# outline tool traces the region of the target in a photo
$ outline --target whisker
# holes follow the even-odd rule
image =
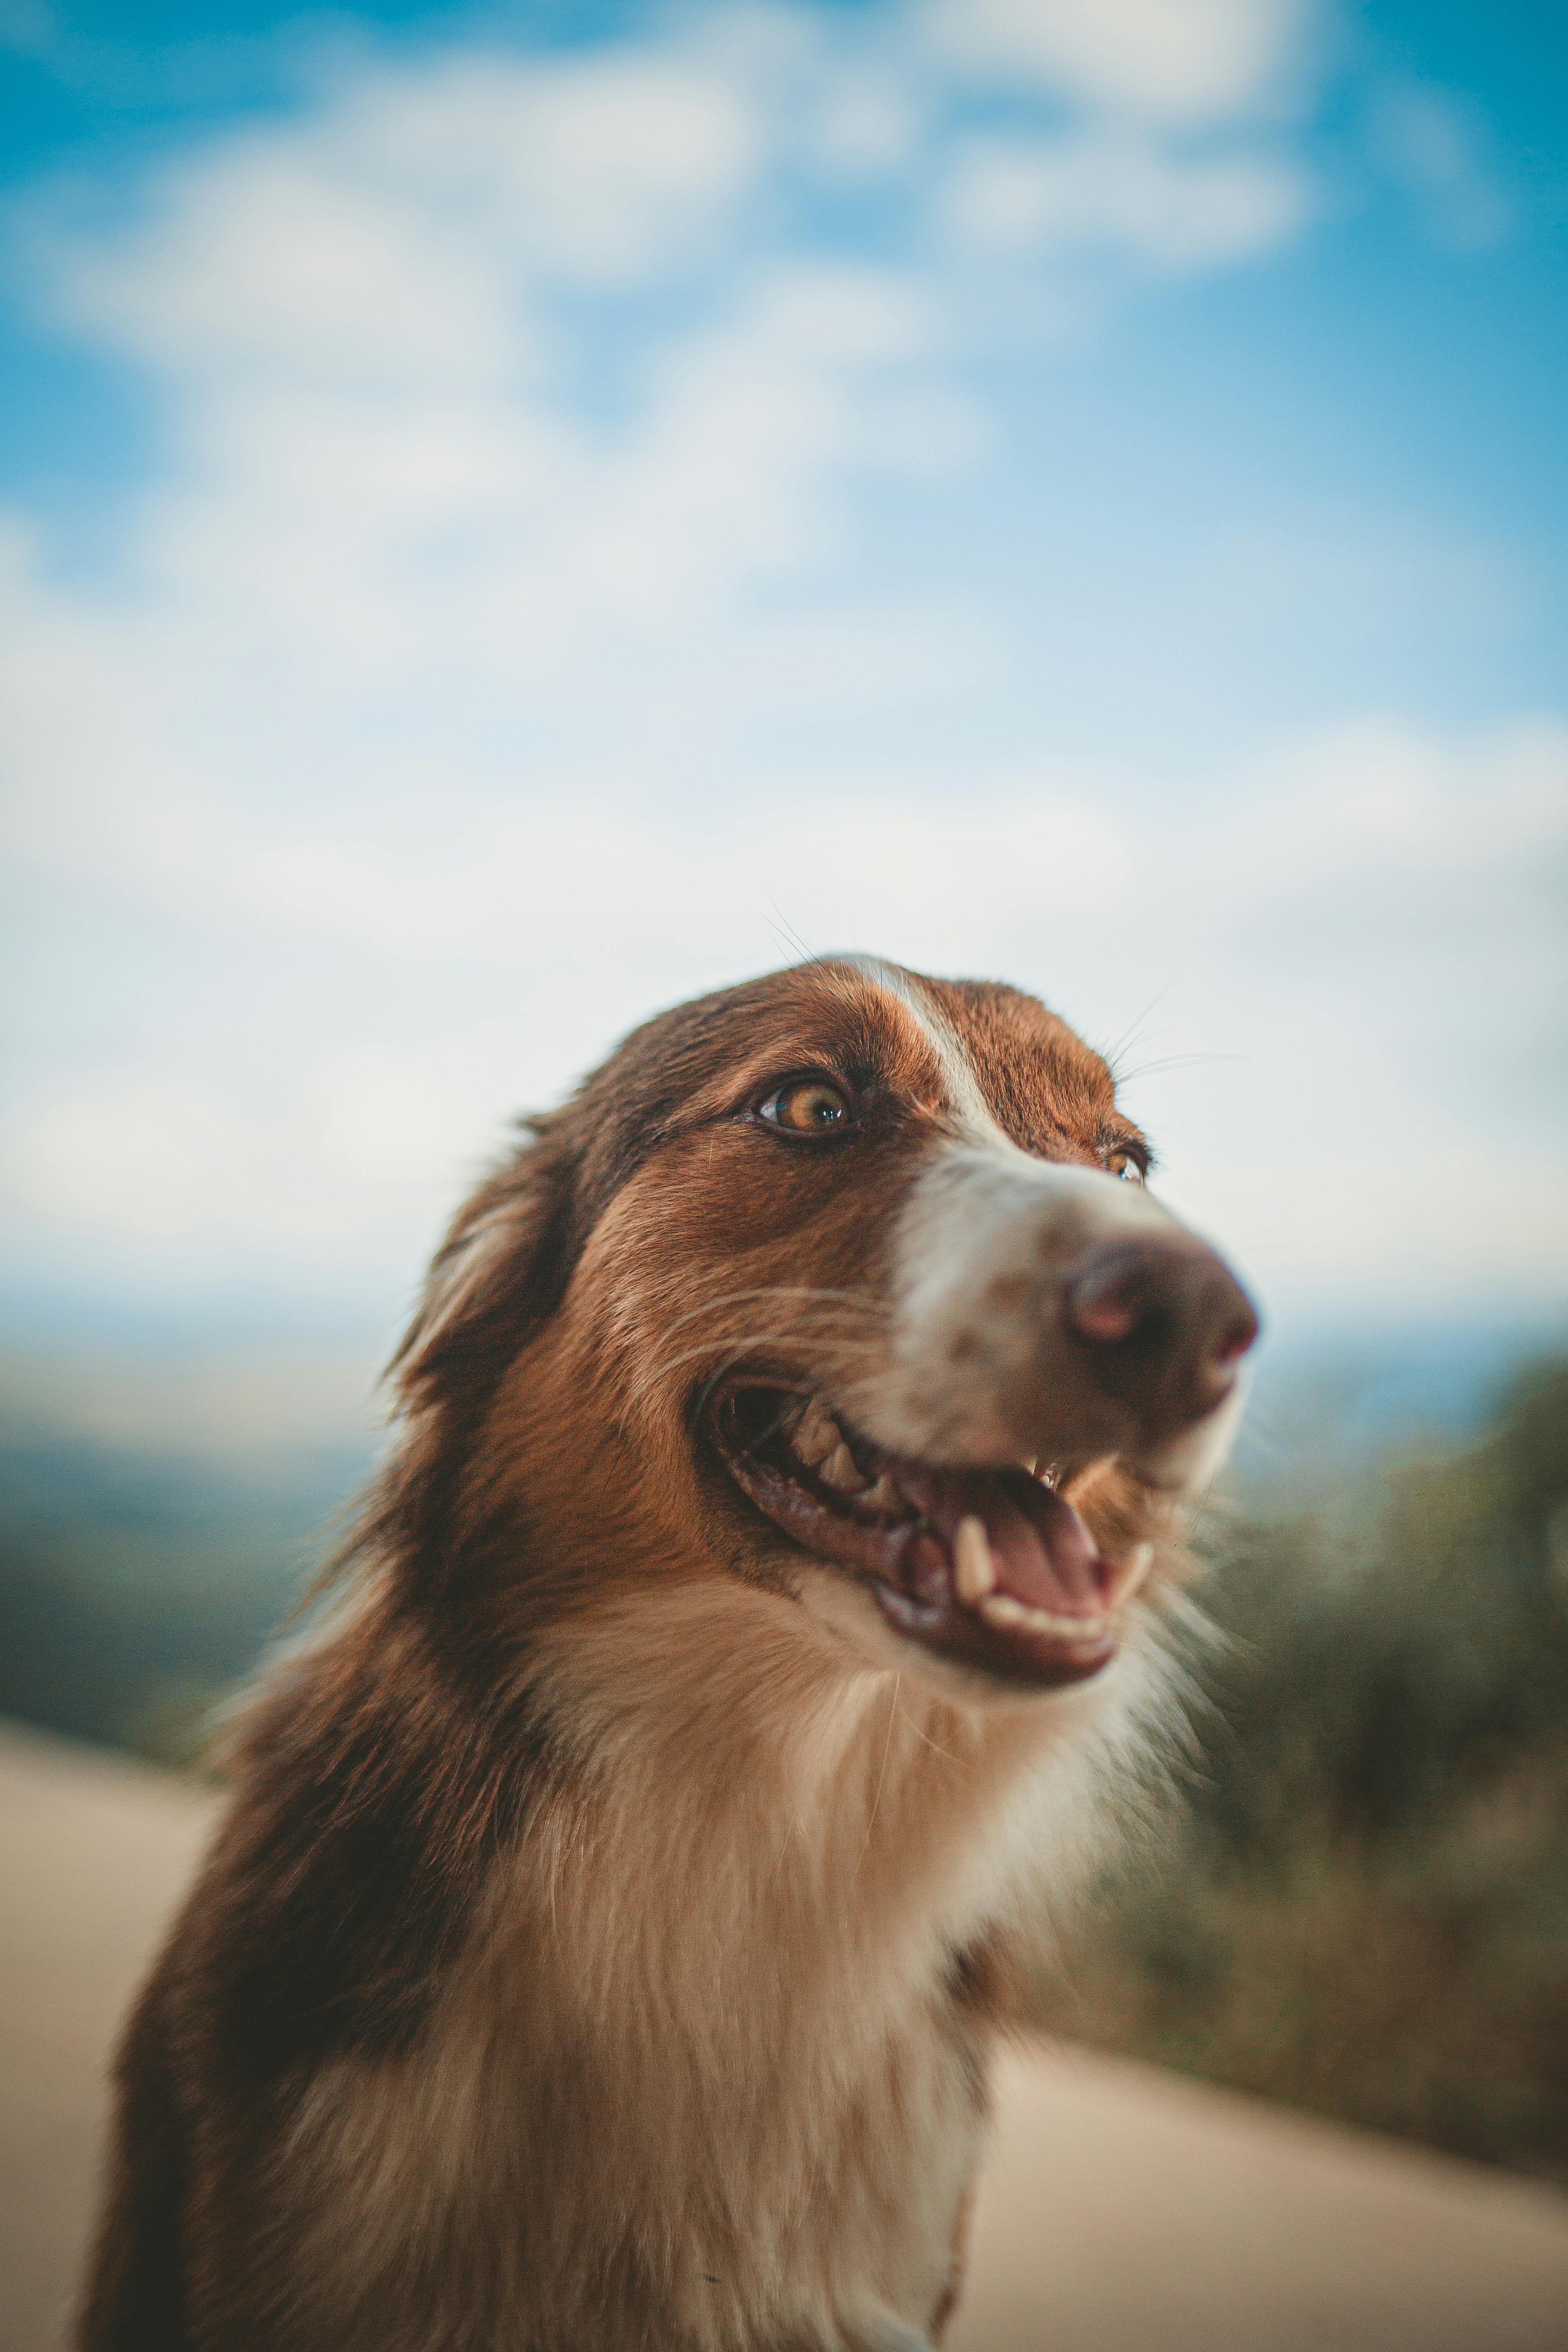
[[[770,896],[769,904],[778,922],[769,925],[776,939],[781,936],[797,951],[801,963],[808,967],[823,959],[823,950],[811,949],[784,915],[776,899]]]
[[[1150,1076],[1178,1069],[1217,1064],[1241,1062],[1249,1058],[1245,1055],[1215,1051],[1193,1051],[1165,1056],[1117,1073],[1118,1084],[1130,1084]]]
[[[673,1330],[698,1318],[728,1306],[770,1299],[797,1299],[821,1301],[874,1318],[886,1318],[891,1311],[887,1303],[867,1293],[805,1285],[770,1285],[733,1290],[701,1299],[676,1318],[669,1328]]]
[[[756,1350],[769,1346],[783,1348],[799,1340],[801,1334],[763,1330],[756,1333],[719,1335],[670,1356],[660,1357],[658,1361],[659,1370],[675,1371],[688,1364],[703,1361],[716,1347],[729,1351],[727,1361],[733,1362]],[[881,1341],[841,1338],[831,1343],[837,1350],[848,1350],[863,1356],[879,1356],[882,1352]],[[803,1385],[799,1391],[803,1395],[811,1393],[810,1388]]]
[[[840,1339],[853,1345],[886,1347],[888,1335],[852,1318],[822,1317],[787,1320],[738,1319],[706,1332],[689,1329],[682,1343],[687,1352],[765,1335],[783,1344],[807,1342],[831,1346]],[[670,1339],[680,1339],[680,1334],[671,1332]]]
[[[869,1845],[880,1803],[895,1722],[902,1714],[900,1700],[901,1686],[901,1675],[895,1675],[889,1706],[889,1723],[873,1803],[859,1856],[862,1861]]]
[[[1146,1024],[1168,993],[1173,981],[1167,981],[1113,1044],[1101,1048],[1102,1056],[1118,1085],[1122,1084],[1125,1074],[1121,1066],[1121,1058],[1136,1043]]]
[[[899,1716],[914,1736],[956,1769],[963,1769],[961,1759],[925,1733],[909,1712],[900,1705]]]
[[[742,1323],[694,1338],[679,1352],[662,1354],[658,1360],[663,1369],[674,1370],[686,1363],[700,1360],[714,1349],[749,1349],[770,1343],[784,1349],[806,1344],[821,1349],[863,1354],[885,1349],[885,1335],[840,1310],[821,1310],[791,1318],[787,1323]]]

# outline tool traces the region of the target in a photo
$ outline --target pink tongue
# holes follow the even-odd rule
[[[984,1519],[999,1589],[1026,1605],[1064,1613],[1098,1613],[1103,1605],[1100,1572],[1102,1563],[1082,1519],[1060,1496],[1043,1487],[1027,1513],[1005,1494],[987,1495],[976,1514]]]
[[[911,1466],[900,1472],[901,1485],[952,1549],[960,1518],[974,1515],[984,1524],[999,1591],[1026,1605],[1065,1614],[1098,1615],[1103,1610],[1107,1569],[1082,1519],[1059,1495],[1023,1474],[921,1470]]]

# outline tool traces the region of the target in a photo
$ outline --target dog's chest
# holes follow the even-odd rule
[[[671,2313],[682,2330],[677,2340],[704,2347],[747,2344],[889,2352],[925,2341],[926,2331],[952,2298],[960,2235],[980,2150],[985,2111],[985,2057],[969,2021],[939,2012],[911,2020],[853,2068],[826,2049],[791,2083],[774,2082],[747,2113],[721,2118],[710,2166],[700,2161],[682,2203],[691,2255],[672,2275]]]
[[[404,2092],[421,2122],[368,2133],[382,2148],[418,2149],[417,2178],[399,2161],[401,2213],[365,2213],[372,2233],[431,2231],[428,2274],[443,2279],[450,2331],[432,2344],[492,2342],[509,2352],[900,2352],[921,2344],[952,2296],[961,2230],[984,2125],[984,2036],[973,2014],[943,1989],[872,2037],[851,2040],[829,2015],[774,2019],[769,2035],[681,2052],[650,2018],[647,2035],[563,2045],[526,2036],[510,2050],[429,2046]],[[358,2204],[368,2179],[363,2170],[334,2192]]]

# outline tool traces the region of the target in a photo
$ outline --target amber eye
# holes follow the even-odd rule
[[[837,1086],[819,1078],[800,1078],[781,1086],[760,1105],[758,1117],[776,1130],[793,1137],[819,1139],[841,1132],[849,1125],[850,1111],[847,1098]]]
[[[1145,1171],[1140,1160],[1130,1151],[1123,1150],[1111,1153],[1105,1163],[1109,1171],[1125,1181],[1142,1185],[1145,1180]]]

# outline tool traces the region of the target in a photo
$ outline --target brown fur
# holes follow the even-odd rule
[[[262,1684],[235,1745],[233,1806],[125,2037],[105,2221],[79,2340],[92,2352],[617,2352],[619,2347],[804,2352],[913,2346],[941,2331],[956,2292],[992,2044],[1008,2012],[1009,1944],[1032,1869],[1066,1885],[1102,1834],[1122,1766],[1163,1704],[1154,1645],[1135,1641],[1113,1698],[1094,1685],[1005,1707],[976,1705],[847,1650],[801,1608],[804,1562],[715,1466],[691,1419],[706,1377],[742,1354],[847,1384],[865,1379],[887,1316],[892,1228],[911,1171],[956,1118],[941,1051],[895,995],[850,965],[817,965],[728,992],[650,1022],[524,1141],[456,1220],[397,1364],[405,1433],[342,1563],[337,1612]],[[1002,1130],[1028,1153],[1092,1167],[1131,1138],[1104,1065],[1034,1001],[996,986],[926,983]],[[876,1114],[832,1160],[783,1150],[737,1113],[771,1074],[826,1064],[846,1074]],[[1158,1537],[1173,1574],[1170,1510],[1108,1466],[1081,1481],[1082,1507],[1120,1541]]]

